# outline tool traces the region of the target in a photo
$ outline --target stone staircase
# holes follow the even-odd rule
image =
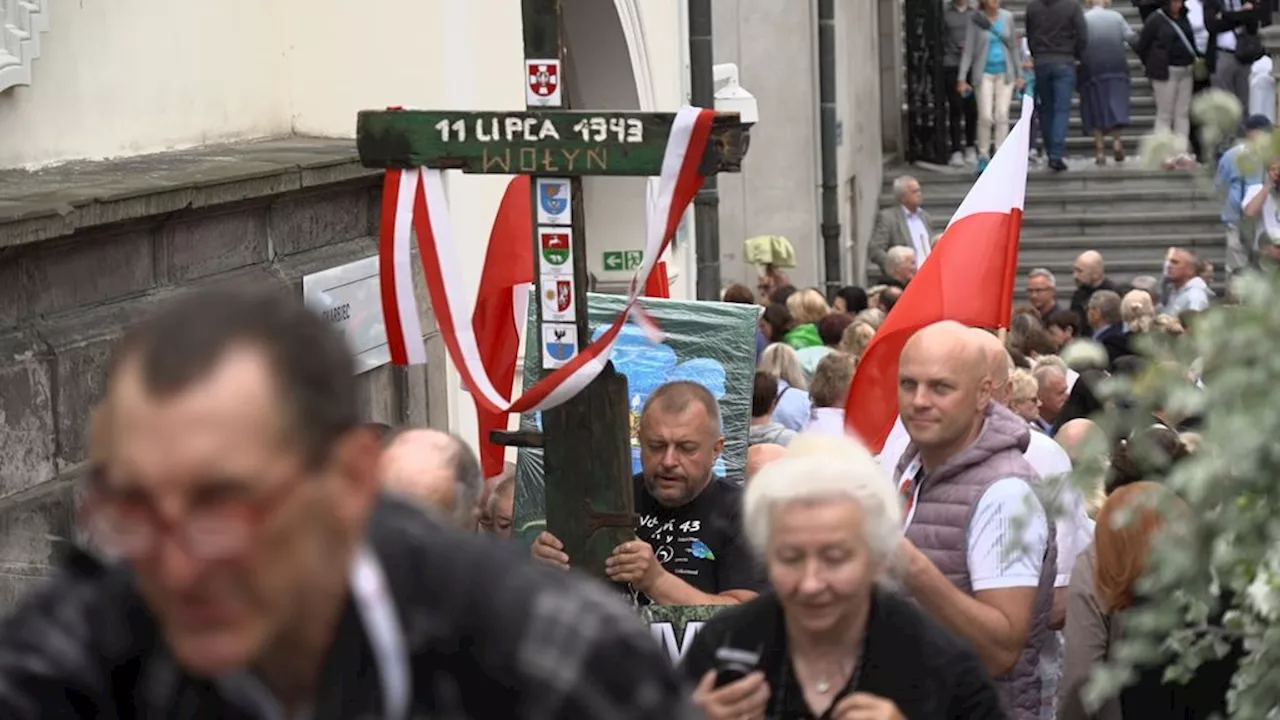
[[[1029,171],[1020,250],[1015,302],[1022,302],[1026,272],[1042,266],[1056,273],[1060,287],[1071,288],[1071,266],[1077,254],[1094,248],[1104,255],[1109,276],[1120,282],[1141,274],[1159,275],[1167,246],[1186,246],[1215,265],[1220,284],[1225,250],[1219,219],[1220,202],[1213,192],[1208,170],[1168,171],[1147,168],[1137,160],[1138,140],[1153,130],[1155,109],[1151,88],[1135,55],[1129,58],[1132,75],[1131,126],[1122,133],[1129,159],[1117,164],[1108,156],[1107,166],[1094,165],[1092,139],[1082,136],[1078,95],[1073,101],[1067,144],[1069,170],[1058,174],[1034,165]],[[973,184],[972,171],[935,166],[886,168],[880,207],[894,204],[891,183],[900,173],[912,174],[922,182],[925,206],[940,232]],[[1119,0],[1112,6],[1139,28],[1139,13],[1125,0]],[[1026,0],[1006,0],[1003,5],[1012,11],[1021,30]],[[1020,100],[1015,97],[1011,120],[1016,120]],[[867,268],[873,280],[879,271]]]
[[[1056,273],[1060,287],[1071,287],[1072,264],[1077,254],[1094,248],[1104,255],[1109,276],[1125,283],[1138,274],[1159,275],[1166,247],[1174,245],[1187,247],[1216,265],[1220,281],[1225,248],[1219,219],[1219,202],[1207,184],[1211,180],[1193,172],[1169,172],[1139,168],[1136,163],[1095,167],[1090,160],[1060,174],[1038,169],[1029,171],[1019,254],[1016,302],[1024,299],[1022,292],[1028,270],[1041,266]],[[924,205],[940,232],[972,186],[972,175],[961,170],[916,168],[887,168],[885,185],[880,199],[882,207],[894,203],[890,183],[900,173],[910,173],[919,179],[924,190]]]
[[[1130,126],[1120,133],[1128,156],[1136,155],[1140,138],[1152,132],[1155,118],[1155,103],[1150,82],[1145,76],[1141,63],[1135,54],[1129,52],[1129,65],[1131,77]],[[1083,136],[1079,112],[1079,95],[1072,100],[1072,114],[1067,139],[1068,155],[1093,157],[1093,139]],[[1136,32],[1142,31],[1139,10],[1126,0],[1115,0],[1111,7],[1127,18]],[[1013,14],[1016,26],[1020,34],[1025,30],[1025,9],[1030,0],[1004,0],[1001,5]],[[1020,100],[1015,97],[1011,111],[1011,121],[1016,121]],[[1106,146],[1110,149],[1110,140]]]

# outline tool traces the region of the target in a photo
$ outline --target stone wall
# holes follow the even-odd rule
[[[103,391],[105,366],[113,343],[126,328],[174,293],[214,283],[288,285],[301,296],[301,276],[375,254],[380,210],[380,174],[359,168],[350,142],[295,139],[277,142],[276,152],[266,143],[56,169],[39,173],[0,172],[0,610],[53,565],[58,539],[74,535],[74,484],[84,460],[87,412]],[[358,377],[364,417],[390,423],[447,425],[443,403],[428,404],[428,397],[443,397],[443,350],[431,320],[427,324],[429,365],[410,368],[380,367]]]

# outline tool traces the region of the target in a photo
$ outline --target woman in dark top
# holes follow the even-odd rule
[[[1208,69],[1194,46],[1193,31],[1182,0],[1165,0],[1162,7],[1147,17],[1134,49],[1146,67],[1146,74],[1151,82],[1156,105],[1155,129],[1157,133],[1173,132],[1178,139],[1185,140],[1190,134],[1190,105],[1196,73],[1205,74]],[[1166,169],[1177,166],[1188,167],[1195,162],[1184,148],[1164,159]]]
[[[841,718],[864,717],[879,720],[951,720],[955,718],[1004,718],[996,689],[975,653],[907,600],[877,586],[890,557],[902,543],[902,509],[896,492],[867,451],[847,437],[801,435],[794,440],[786,455],[763,468],[747,487],[744,503],[744,530],[768,569],[772,591],[717,615],[702,628],[683,659],[682,670],[697,687],[694,698],[709,720]],[[717,676],[727,661],[736,658],[746,675],[718,687]]]

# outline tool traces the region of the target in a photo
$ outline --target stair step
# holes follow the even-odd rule
[[[1028,214],[1073,204],[1089,205],[1095,207],[1116,203],[1129,207],[1134,204],[1146,202],[1155,203],[1176,203],[1184,209],[1191,204],[1205,203],[1205,207],[1212,209],[1220,206],[1220,201],[1204,191],[1192,185],[1187,186],[1144,189],[1132,189],[1125,187],[1114,189],[1029,189],[1026,198],[1026,208]],[[968,191],[960,192],[950,188],[937,191],[925,188],[926,209],[938,215],[944,209],[951,211],[959,206]],[[893,200],[892,193],[880,196],[880,206],[888,206]]]
[[[1141,15],[1137,7],[1122,3],[1115,3],[1110,8],[1117,11],[1129,21],[1136,31],[1140,31],[1142,26]],[[1009,11],[1013,14],[1016,26],[1021,30],[1025,30],[1025,15],[1027,3],[1011,1],[1002,3],[1001,8]]]
[[[1148,134],[1154,129],[1155,113],[1138,113],[1130,112],[1130,125],[1121,134],[1140,135]],[[1083,126],[1083,121],[1079,113],[1073,113],[1070,119],[1069,127],[1072,132],[1078,133]]]
[[[1186,232],[1174,234],[1122,235],[1110,236],[1106,235],[1090,236],[1087,247],[1097,249],[1105,255],[1108,248],[1153,248],[1161,250],[1171,246],[1211,250],[1224,244],[1224,235],[1220,232]],[[1022,239],[1020,249],[1020,258],[1025,258],[1030,253],[1052,253],[1054,257],[1061,258],[1067,257],[1073,251],[1085,249],[1078,236],[1064,235],[1060,236],[1033,236]]]
[[[1206,197],[1212,197],[1212,191],[1204,185],[1204,180],[1195,172],[1145,170],[1136,161],[1122,164],[1111,163],[1100,167],[1086,163],[1083,167],[1060,174],[1036,171],[1028,174],[1027,196],[1032,199],[1051,193],[1090,191],[1104,192],[1109,197],[1123,197],[1129,192],[1157,191],[1173,194],[1198,190]],[[907,171],[923,184],[926,208],[934,213],[933,204],[939,198],[964,196],[973,185],[972,171],[958,169],[942,172],[915,168]],[[888,206],[892,201],[892,181],[904,171],[891,171],[886,173],[879,200],[880,207]]]
[[[1148,82],[1143,84],[1134,83],[1131,87],[1130,108],[1131,115],[1136,114],[1142,114],[1154,116],[1155,110],[1155,101]],[[1080,100],[1078,94],[1072,97],[1071,110],[1072,117],[1079,117],[1080,109]],[[1016,116],[1020,110],[1021,97],[1016,95],[1011,102],[1011,116]]]
[[[1092,156],[1094,149],[1094,142],[1092,137],[1084,137],[1078,133],[1069,133],[1066,139],[1066,146],[1068,153],[1072,155],[1080,154]],[[1126,128],[1121,135],[1121,143],[1129,157],[1136,156],[1141,137],[1149,132],[1139,128]]]
[[[1063,212],[1044,214],[1028,214],[1024,216],[1022,234],[1023,238],[1042,237],[1057,237],[1070,233],[1082,238],[1081,244],[1088,247],[1093,241],[1093,237],[1140,236],[1159,234],[1171,236],[1188,233],[1209,234],[1217,231],[1221,227],[1218,210],[1210,208],[1195,210],[1173,209],[1116,212],[1116,207],[1101,207],[1088,211]]]

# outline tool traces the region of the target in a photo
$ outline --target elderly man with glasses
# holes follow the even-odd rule
[[[494,543],[441,528],[419,509],[379,493],[377,433],[359,423],[353,362],[343,338],[295,298],[273,294],[210,292],[181,299],[122,340],[109,373],[105,402],[93,417],[92,476],[86,491],[82,517],[106,560],[78,553],[60,575],[30,594],[0,627],[0,717],[10,720],[56,717],[143,718],[411,718],[432,716],[464,718],[693,717],[669,662],[635,618],[609,594],[566,575],[522,563]]]

